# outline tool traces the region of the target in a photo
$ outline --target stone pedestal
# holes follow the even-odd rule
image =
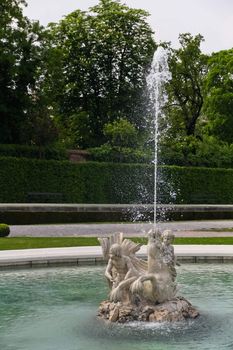
[[[146,304],[141,301],[135,304],[124,304],[120,302],[115,303],[108,301],[103,301],[100,305],[99,309],[98,316],[103,319],[110,322],[114,322],[123,323],[135,321],[152,322],[173,322],[182,321],[186,319],[193,319],[199,316],[199,312],[192,305],[189,301],[182,297],[177,297],[173,299],[156,305],[152,304]]]

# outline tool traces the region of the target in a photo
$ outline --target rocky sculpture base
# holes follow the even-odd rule
[[[120,302],[115,303],[108,301],[103,301],[100,305],[99,309],[98,316],[103,319],[110,322],[114,322],[123,323],[135,321],[150,322],[173,322],[182,321],[186,319],[194,319],[199,316],[199,312],[195,309],[189,301],[182,297],[177,297],[173,299],[156,305],[150,304],[146,304],[140,301],[137,305],[133,304],[124,304]]]

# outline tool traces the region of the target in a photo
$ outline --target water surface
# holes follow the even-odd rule
[[[160,350],[219,349],[233,349],[233,265],[194,264],[181,266],[178,270],[178,278],[180,294],[186,297],[199,309],[201,316],[197,320],[172,324],[152,324],[134,323],[126,325],[107,325],[95,318],[99,302],[106,299],[107,289],[103,275],[103,267],[88,267],[54,268],[8,271],[0,271],[0,350],[7,350],[108,350]]]

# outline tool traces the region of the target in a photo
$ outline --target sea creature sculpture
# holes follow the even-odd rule
[[[116,233],[107,238],[99,238],[102,248],[104,257],[108,262],[105,272],[105,276],[108,281],[110,289],[109,300],[104,301],[100,304],[98,316],[103,319],[112,322],[118,322],[122,323],[132,321],[141,321],[158,322],[167,321],[171,322],[180,321],[189,318],[195,318],[200,314],[189,301],[182,297],[176,295],[177,290],[175,281],[176,277],[176,260],[172,243],[174,239],[174,235],[171,231],[167,230],[161,233],[159,230],[152,230],[148,232],[147,259],[145,262],[136,255],[142,245],[134,242],[128,239],[124,239],[122,233]]]
[[[168,300],[175,296],[176,290],[175,277],[176,275],[174,263],[175,265],[174,251],[171,246],[170,241],[167,237],[172,237],[169,232],[161,234],[157,229],[156,231],[149,231],[148,236],[148,260],[144,261],[136,256],[136,252],[140,249],[141,245],[134,242],[128,239],[123,239],[123,233],[116,233],[108,238],[103,238],[99,239],[101,243],[104,257],[109,260],[105,271],[105,275],[109,283],[111,289],[110,294],[110,301],[116,302],[120,301],[124,303],[132,302],[137,299],[158,303]]]

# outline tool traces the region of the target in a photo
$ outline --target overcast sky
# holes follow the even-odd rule
[[[205,39],[205,43],[203,43],[202,48],[204,52],[208,53],[225,49],[229,49],[233,47],[233,0],[125,0],[122,2],[133,8],[139,8],[147,10],[151,14],[149,21],[155,33],[155,39],[157,42],[162,41],[171,41],[174,47],[177,47],[178,37],[179,33],[189,32],[194,35],[199,33],[203,35]],[[27,0],[28,6],[24,12],[30,19],[39,20],[44,26],[51,22],[57,22],[65,15],[77,9],[86,10],[90,7],[98,3],[98,0]]]

